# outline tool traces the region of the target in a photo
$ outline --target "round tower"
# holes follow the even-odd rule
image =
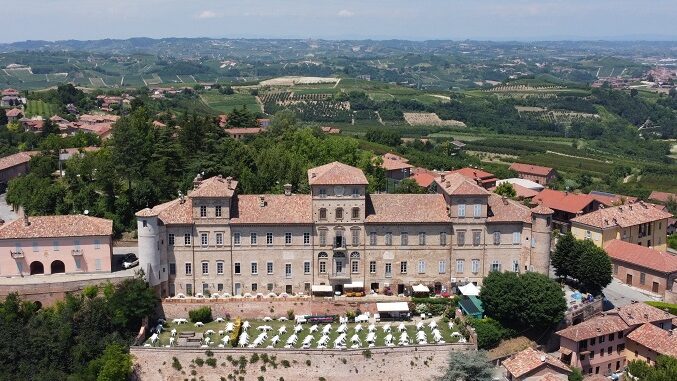
[[[146,208],[136,214],[137,220],[138,247],[139,269],[144,270],[144,278],[153,288],[161,283],[160,275],[161,268],[160,265],[161,260],[159,246],[160,223],[157,215],[150,209]]]
[[[531,261],[531,271],[538,272],[544,274],[549,274],[550,264],[550,257],[552,234],[552,220],[553,210],[541,204],[531,209],[532,217]]]

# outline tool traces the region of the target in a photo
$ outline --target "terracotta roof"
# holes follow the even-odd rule
[[[437,175],[431,172],[426,172],[420,171],[411,176],[411,178],[420,186],[426,188],[430,186],[435,180],[435,178]]]
[[[552,168],[528,164],[518,163],[513,163],[509,169],[513,170],[519,173],[524,173],[536,175],[541,176],[546,176],[550,174],[553,170]]]
[[[447,206],[443,195],[439,194],[373,194],[368,196],[367,201],[367,216],[365,220],[366,223],[430,223],[451,222],[447,212]]]
[[[661,210],[643,202],[638,203],[605,208],[580,216],[576,217],[571,220],[573,222],[603,229],[617,226],[622,228],[659,220],[666,219],[673,217],[671,213]]]
[[[536,381],[564,381],[568,379],[567,375],[565,374],[556,374],[552,372],[547,372],[539,378],[536,379]]]
[[[644,303],[632,303],[618,308],[615,310],[628,326],[634,326],[646,323],[651,323],[666,320],[670,320],[676,316],[660,309]]]
[[[322,128],[321,126],[321,131],[325,133],[332,134],[338,134],[342,131],[340,130],[342,129],[328,126],[323,126]]]
[[[263,131],[262,128],[256,127],[252,127],[254,128],[233,128],[227,129],[224,131],[230,135],[252,135],[261,133]]]
[[[491,193],[488,199],[489,214],[486,222],[520,222],[531,223],[531,210],[524,205],[513,200],[505,199],[501,196]]]
[[[183,203],[180,198],[155,206],[152,208],[146,208],[136,213],[136,217],[157,217],[161,219],[165,225],[176,224],[189,224],[193,222],[192,211],[192,201],[188,198],[184,198]]]
[[[0,239],[41,238],[64,237],[101,236],[108,236],[112,235],[113,224],[112,220],[82,215],[60,215],[58,216],[34,216],[28,217],[29,225],[26,226],[23,218],[15,220],[0,227]]]
[[[677,195],[672,193],[655,191],[652,191],[648,198],[651,200],[667,203],[671,197],[672,198],[676,201],[677,201]]]
[[[6,116],[9,117],[18,117],[19,115],[23,115],[22,109],[14,108],[7,111],[6,112]]]
[[[539,191],[528,188],[525,187],[519,184],[512,184],[513,188],[516,192],[516,196],[520,198],[532,198],[536,196],[540,193]]]
[[[498,180],[494,174],[475,168],[466,167],[460,169],[448,172],[448,174],[457,173],[462,175],[469,179],[478,181],[481,183],[489,183],[494,182]]]
[[[615,239],[608,242],[604,248],[608,255],[613,259],[640,266],[646,268],[665,273],[677,272],[677,257],[654,249],[626,242],[618,239]]]
[[[444,174],[436,178],[435,180],[439,187],[445,191],[448,195],[489,195],[490,192],[478,185],[473,181],[462,175],[457,173],[452,173],[450,174]]]
[[[588,339],[625,330],[629,328],[628,324],[619,316],[614,314],[609,315],[603,315],[594,317],[579,324],[571,326],[557,332],[558,335],[575,341],[579,341],[584,339]]]
[[[677,357],[677,333],[662,329],[650,323],[646,323],[627,335],[627,339],[631,340],[662,355]]]
[[[545,189],[533,198],[534,203],[540,203],[552,209],[563,211],[575,214],[584,210],[587,206],[595,201],[593,197],[583,194],[578,194],[569,192],[565,192],[549,189]]]
[[[312,199],[310,195],[238,195],[231,214],[231,224],[277,224],[282,226],[285,224],[309,224],[313,223],[312,209]],[[263,206],[260,205],[263,197]]]
[[[410,168],[414,167],[413,166],[403,161],[390,159],[385,159],[384,157],[381,167],[385,169],[386,171],[399,170]]]
[[[592,191],[588,193],[596,200],[606,206],[613,206],[637,202],[637,197],[619,195],[597,191]]]
[[[188,196],[192,198],[198,197],[219,198],[225,197],[229,198],[232,197],[235,192],[238,182],[230,177],[224,178],[219,175],[201,181],[197,188],[189,192]]]
[[[538,204],[537,206],[531,209],[532,213],[544,215],[553,214],[554,212],[553,210],[542,204]]]
[[[503,361],[502,365],[506,368],[514,378],[518,379],[527,374],[547,365],[560,369],[564,373],[569,373],[571,372],[570,368],[558,359],[543,352],[531,348],[527,348],[519,352],[513,356]]]
[[[31,158],[31,154],[27,152],[20,152],[15,154],[14,154],[0,158],[0,170],[4,170],[18,165],[24,164],[29,162]]]
[[[393,153],[387,153],[383,155],[382,156],[383,160],[394,160],[401,161],[408,164],[409,160],[403,157]]]
[[[19,93],[16,89],[10,88],[3,90],[1,94],[4,96],[18,96],[19,94]]]
[[[362,185],[368,185],[367,179],[361,169],[338,162],[334,162],[317,167],[308,170],[308,181],[310,185],[345,185],[349,184]]]

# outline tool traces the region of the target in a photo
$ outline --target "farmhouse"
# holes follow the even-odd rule
[[[677,291],[677,257],[668,253],[616,239],[607,243],[604,248],[611,259],[613,267],[613,276],[626,284],[640,288],[660,295],[664,295],[666,291]]]
[[[386,177],[390,179],[397,180],[401,180],[409,177],[411,174],[412,165],[407,163],[409,160],[400,156],[391,153],[387,153],[382,156],[382,162],[381,166],[386,172]]]
[[[531,180],[537,183],[544,185],[548,184],[557,176],[556,171],[552,168],[520,163],[514,163],[508,168],[516,172],[517,172],[519,177],[525,179]]]
[[[112,255],[112,221],[84,215],[40,216],[25,217],[0,226],[0,276],[23,276],[41,274],[110,272]]]
[[[360,282],[368,290],[379,292],[389,289],[398,294],[410,294],[413,285],[423,284],[436,293],[447,292],[462,284],[479,283],[492,270],[548,272],[551,232],[550,219],[552,211],[545,208],[530,209],[522,204],[495,195],[460,174],[442,175],[435,178],[436,194],[366,194],[367,180],[360,169],[336,162],[307,170],[311,194],[293,194],[291,185],[284,185],[285,195],[237,195],[237,181],[229,177],[195,178],[193,190],[173,201],[137,212],[140,266],[161,296],[213,292],[237,294],[266,292],[312,293],[312,286],[326,285],[340,293],[348,283]]]
[[[605,247],[609,241],[618,239],[635,244],[655,248],[659,250],[666,250],[667,246],[666,242],[668,219],[672,217],[672,214],[644,201],[633,204],[604,208],[571,219],[571,232],[577,239],[589,239],[600,247]]]

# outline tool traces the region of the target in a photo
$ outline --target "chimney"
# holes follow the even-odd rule
[[[201,184],[202,180],[202,176],[199,172],[194,179],[193,181],[193,185],[194,189],[197,189]]]
[[[285,196],[291,196],[292,192],[292,185],[288,183],[286,184],[284,184],[283,189],[284,187],[284,192]]]
[[[27,214],[25,212],[23,215],[24,226],[29,226],[30,224],[29,218]]]
[[[631,212],[633,209],[632,205],[630,204],[629,203],[628,207]]]
[[[185,200],[184,195],[181,191],[178,192],[179,196],[180,204],[184,204]]]
[[[316,173],[314,172],[311,173],[311,178],[315,178],[316,177]]]
[[[508,205],[507,197],[503,195],[502,197],[501,195],[502,200],[504,205]]]
[[[441,182],[444,183],[445,181],[446,176],[445,174],[441,174]]]
[[[233,178],[230,176],[229,175],[226,179],[227,187],[230,189],[232,181]]]
[[[265,207],[266,205],[265,198],[264,196],[260,196],[259,199],[259,206],[261,207]]]

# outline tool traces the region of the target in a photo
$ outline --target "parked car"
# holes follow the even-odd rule
[[[133,253],[128,253],[121,259],[122,267],[126,269],[128,269],[136,266],[139,264],[138,257]]]

